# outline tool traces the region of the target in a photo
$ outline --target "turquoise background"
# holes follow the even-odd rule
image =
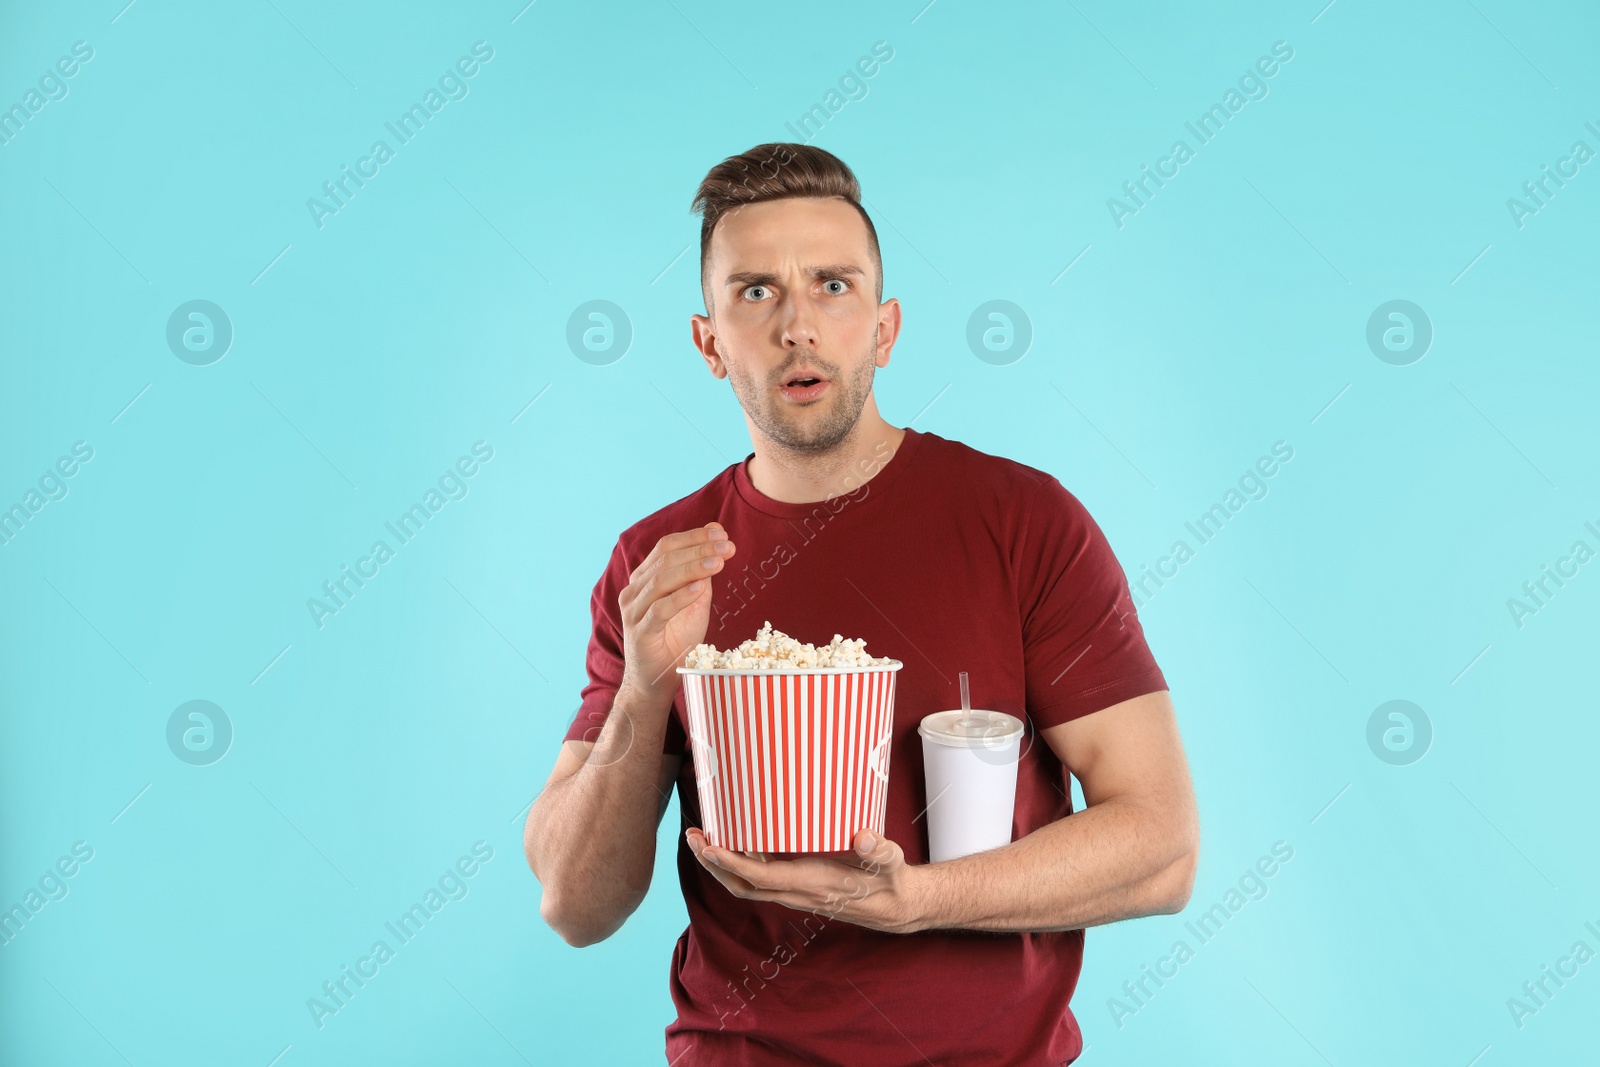
[[[583,684],[590,593],[619,531],[751,451],[738,404],[690,348],[688,316],[701,307],[692,191],[711,164],[764,141],[805,139],[790,128],[881,40],[894,54],[811,138],[857,170],[906,326],[876,393],[885,417],[1053,472],[1090,507],[1134,580],[1279,440],[1294,458],[1140,609],[1179,713],[1203,816],[1201,867],[1188,911],[1092,929],[1075,1006],[1089,1046],[1081,1064],[1547,1064],[1592,1054],[1600,962],[1589,962],[1520,1027],[1506,1002],[1583,941],[1600,953],[1600,870],[1591,824],[1598,729],[1591,687],[1600,563],[1589,562],[1519,628],[1506,602],[1581,541],[1600,550],[1595,434],[1599,163],[1591,162],[1519,227],[1506,202],[1600,127],[1593,5],[1543,4],[1537,18],[1505,0],[1172,7],[902,2],[789,10],[699,1],[328,6],[290,0],[213,3],[8,4],[0,21],[0,106],[10,107],[81,40],[94,55],[0,150],[0,508],[19,503],[80,440],[94,454],[0,551],[0,908],[18,903],[77,841],[94,854],[0,951],[0,1062],[22,1064],[638,1063],[662,1058],[670,951],[686,920],[671,864],[678,814],[664,820],[653,892],[620,933],[580,952],[545,927],[521,848],[521,817],[550,770]],[[305,1004],[478,843],[493,859],[320,1030]],[[480,40],[494,57],[322,227],[305,205]],[[320,629],[306,604],[481,441],[493,452],[449,503]],[[221,306],[234,333],[224,357],[201,367],[179,359],[165,337],[173,311],[198,298]],[[1434,333],[1422,359],[1395,366],[1367,345],[1368,317],[1394,298],[1421,306]],[[223,759],[196,767],[168,747],[168,719],[191,699],[220,706],[234,734]],[[1368,718],[1397,698],[1423,709],[1433,735],[1422,759],[1394,766],[1367,744]],[[1184,130],[1280,40],[1294,55],[1208,145]],[[1032,328],[1029,350],[981,360],[966,341],[969,317],[987,300],[1013,301]],[[1204,946],[1186,930],[1279,841],[1294,855]],[[622,357],[569,347],[568,318],[592,299],[618,304],[633,333]],[[1119,228],[1106,202],[1183,137],[1195,156]],[[1181,938],[1195,956],[1119,1025],[1110,1001]],[[887,1030],[880,1063],[908,1053]]]

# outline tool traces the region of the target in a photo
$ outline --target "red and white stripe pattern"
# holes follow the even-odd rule
[[[704,833],[712,845],[738,851],[805,852],[848,851],[857,830],[884,832],[895,676],[900,663],[855,672],[784,674],[729,670],[692,671],[681,668]]]

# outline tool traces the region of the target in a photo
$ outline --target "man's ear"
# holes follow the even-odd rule
[[[712,320],[707,316],[695,314],[691,316],[691,329],[693,342],[714,377],[720,379],[727,377],[727,368],[717,348],[716,337]]]
[[[891,298],[880,305],[878,325],[878,343],[875,355],[875,365],[880,368],[886,367],[890,361],[891,351],[901,329],[902,319],[901,306],[896,298]]]

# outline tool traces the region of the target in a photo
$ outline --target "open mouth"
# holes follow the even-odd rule
[[[829,383],[825,380],[813,377],[801,376],[792,379],[780,387],[780,391],[786,398],[796,402],[805,402],[813,400],[821,396],[826,389]]]

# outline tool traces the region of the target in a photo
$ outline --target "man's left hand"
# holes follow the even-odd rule
[[[686,829],[686,841],[699,861],[731,894],[742,899],[772,901],[793,909],[840,919],[885,933],[911,933],[923,929],[922,898],[924,870],[906,863],[902,849],[895,842],[866,830],[857,831],[854,851],[776,860],[765,853],[741,853],[709,845],[699,827]]]

